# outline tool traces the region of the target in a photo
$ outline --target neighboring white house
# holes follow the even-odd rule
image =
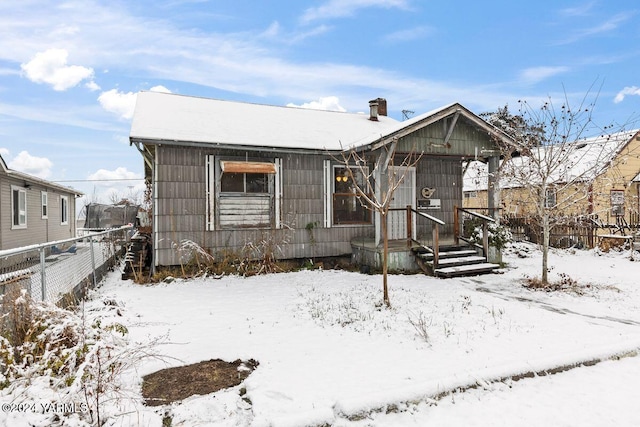
[[[76,229],[76,198],[82,196],[82,193],[72,188],[63,186],[23,173],[11,170],[7,166],[4,160],[0,155],[0,250],[10,249],[18,247],[75,237]]]

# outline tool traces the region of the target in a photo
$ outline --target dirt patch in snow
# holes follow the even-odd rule
[[[258,362],[252,359],[245,361],[237,360],[230,363],[219,359],[215,359],[180,367],[166,368],[143,377],[142,392],[146,405],[151,406],[159,406],[182,400],[193,395],[204,395],[238,385],[258,366]]]

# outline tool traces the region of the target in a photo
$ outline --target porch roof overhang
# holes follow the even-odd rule
[[[402,127],[386,135],[382,135],[379,139],[369,144],[370,150],[376,150],[396,140],[404,137],[423,128],[449,117],[453,118],[443,141],[445,145],[451,136],[454,127],[457,122],[462,119],[482,130],[487,132],[491,136],[500,140],[506,143],[513,143],[513,139],[501,130],[488,123],[465,107],[458,103],[454,103],[444,107],[418,116],[406,121],[402,122]],[[488,157],[501,155],[499,148],[495,143],[491,146],[486,148],[483,152],[483,157]]]

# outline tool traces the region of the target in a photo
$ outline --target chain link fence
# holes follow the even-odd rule
[[[94,287],[117,263],[131,237],[132,226],[125,226],[120,228],[98,231],[84,229],[78,230],[79,237],[59,241],[0,251],[0,296],[15,288],[27,290],[33,300],[57,303],[69,298],[69,302],[84,295],[86,289]]]

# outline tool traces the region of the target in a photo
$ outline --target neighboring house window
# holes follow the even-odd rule
[[[556,206],[556,193],[555,189],[546,189],[545,192],[545,208],[552,208]]]
[[[27,193],[25,188],[12,186],[11,188],[12,196],[11,200],[12,206],[12,228],[27,228]]]
[[[611,190],[610,195],[611,207],[611,211],[612,215],[620,216],[624,215],[625,195],[623,190]]]
[[[356,181],[355,184],[347,169],[343,166],[334,166],[332,177],[333,186],[332,203],[332,221],[334,225],[357,224],[371,224],[372,220],[371,210],[366,208],[361,201],[356,191],[356,184],[360,189],[365,189],[365,176],[358,170],[351,170]]]
[[[48,217],[48,193],[44,191],[42,192],[41,193],[41,211],[42,219],[47,219]]]
[[[213,156],[207,156],[207,230],[213,230],[219,227],[223,229],[242,228],[264,228],[271,227],[280,228],[281,159],[276,159],[272,162],[215,160]]]
[[[68,197],[66,196],[60,196],[61,221],[61,224],[64,225],[68,224],[68,216],[69,212],[68,201]]]

